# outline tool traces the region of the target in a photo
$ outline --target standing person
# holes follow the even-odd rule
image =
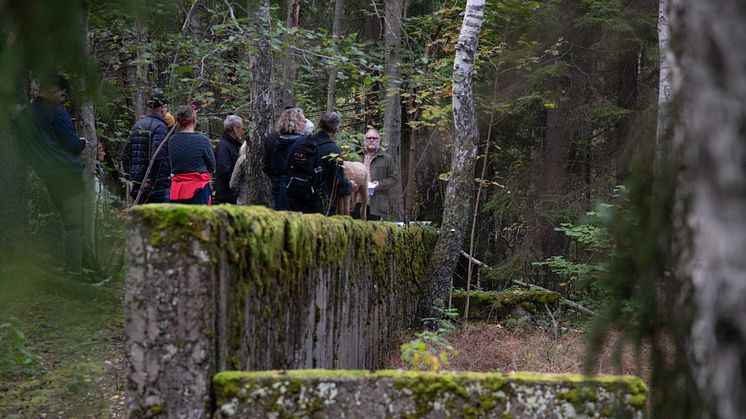
[[[287,182],[288,164],[296,143],[305,137],[305,132],[307,125],[307,121],[301,109],[297,108],[293,108],[284,112],[278,120],[276,124],[276,129],[280,135],[275,141],[271,151],[271,157],[272,167],[278,178],[278,188],[273,201],[273,209],[278,210],[290,210],[290,205],[287,190]]]
[[[329,215],[334,214],[336,209],[333,205],[339,197],[349,196],[356,185],[346,179],[341,162],[337,157],[341,152],[341,148],[333,142],[340,124],[340,117],[334,112],[325,112],[319,122],[319,132],[296,143],[289,163],[287,191],[291,210],[307,213],[321,213]]]
[[[197,116],[195,110],[188,106],[181,106],[175,116],[177,124],[177,133],[173,135],[169,141],[169,155],[172,171],[172,180],[170,194],[170,200],[174,203],[211,205],[211,190],[210,185],[211,173],[215,171],[215,157],[209,139],[205,136],[195,132],[197,121]]]
[[[61,215],[64,228],[64,270],[78,280],[82,273],[83,236],[82,231],[84,190],[82,176],[84,165],[80,154],[87,144],[86,140],[79,137],[74,129],[70,115],[63,106],[69,90],[69,84],[64,77],[56,75],[50,83],[44,82],[39,96],[21,113],[20,128],[23,140],[19,144],[25,158],[45,183],[53,205]]]
[[[231,190],[237,197],[237,205],[249,205],[248,198],[248,183],[246,174],[247,154],[248,147],[245,141],[239,149],[239,157],[233,170],[229,184]]]
[[[364,150],[359,154],[362,154],[364,164],[368,170],[369,177],[371,184],[369,190],[370,202],[367,214],[369,220],[393,220],[392,213],[390,196],[400,184],[400,179],[398,170],[392,156],[386,152],[381,147],[381,138],[377,130],[370,129],[365,133]],[[359,207],[354,211],[359,214]]]
[[[168,156],[168,144],[164,145],[155,157],[148,179],[144,179],[147,169],[154,154],[169,132],[169,127],[166,121],[168,114],[168,101],[164,95],[156,92],[148,100],[149,113],[137,121],[134,125],[122,151],[122,165],[125,176],[132,186],[130,192],[131,199],[135,200],[142,186],[143,192],[139,202],[134,202],[135,205],[143,203],[169,203],[169,193],[171,168]]]
[[[279,181],[280,175],[274,166],[273,152],[275,143],[281,135],[279,131],[275,130],[266,137],[263,142],[262,159],[262,171],[269,177],[271,184],[271,189],[273,208],[276,201],[279,190]],[[294,105],[290,104],[285,106],[283,111],[278,118],[278,120],[283,118],[285,114],[294,109],[301,109]]]
[[[244,126],[242,118],[236,115],[228,115],[223,123],[224,129],[219,142],[215,149],[216,168],[215,191],[215,204],[237,204],[236,195],[231,191],[230,184],[231,177],[237,161],[239,157],[239,150],[244,132]]]

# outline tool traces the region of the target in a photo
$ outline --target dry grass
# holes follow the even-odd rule
[[[573,329],[556,337],[554,331],[537,327],[511,330],[496,324],[474,323],[462,323],[456,331],[448,335],[448,339],[460,353],[450,359],[449,370],[460,371],[492,372],[529,371],[545,373],[583,373],[583,366],[586,354],[586,342],[583,330]],[[623,374],[637,375],[649,382],[650,372],[646,361],[650,350],[644,349],[638,352],[628,344],[619,348],[618,340],[620,333],[611,331],[592,372],[600,375]],[[387,368],[405,368],[404,363],[396,357],[392,357]],[[615,360],[615,355],[619,353],[619,364]]]

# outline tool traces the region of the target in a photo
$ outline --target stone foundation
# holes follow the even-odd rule
[[[600,377],[596,378],[577,375],[541,375],[528,373],[500,374],[378,371],[374,373],[365,371],[298,370],[294,371],[238,372],[225,372],[217,375],[213,380],[218,406],[215,416],[219,418],[279,418],[302,417],[327,418],[405,418],[409,417],[440,418],[446,417],[487,418],[552,418],[607,417],[642,418],[647,398],[647,388],[639,378],[628,376]]]

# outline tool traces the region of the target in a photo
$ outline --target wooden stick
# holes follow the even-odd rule
[[[594,316],[597,314],[595,312],[577,303],[567,299],[563,297],[560,297],[560,303],[564,304],[578,311],[590,316]],[[547,289],[533,284],[529,284],[518,280],[512,279],[511,281],[515,284],[524,287],[536,289],[544,291],[551,291]],[[467,253],[462,250],[461,255],[472,261],[476,265],[490,269],[493,269],[484,263],[472,257]]]

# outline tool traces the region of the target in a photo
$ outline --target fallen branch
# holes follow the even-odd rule
[[[567,299],[561,296],[559,302],[587,315],[591,316],[595,316],[597,314],[595,312],[577,303]],[[536,285],[526,283],[518,280],[512,279],[512,283],[523,287],[532,288],[544,291],[551,291],[547,289]],[[469,259],[478,266],[484,267],[489,269],[493,269],[486,264],[472,257],[467,253],[462,250],[461,255]]]

